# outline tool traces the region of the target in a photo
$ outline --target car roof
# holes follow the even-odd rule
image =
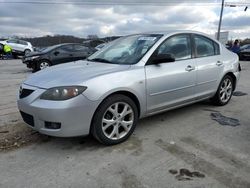
[[[62,44],[57,44],[52,46],[57,46],[60,47],[58,46],[69,45],[80,45],[84,46],[84,44],[80,43],[60,43]]]
[[[157,34],[168,35],[172,34],[185,33],[192,33],[196,34],[207,35],[207,34],[201,32],[190,30],[168,30],[164,31],[154,31],[144,32],[141,34]]]
[[[204,36],[209,38],[213,40],[218,43],[220,42],[214,38],[216,37],[214,37],[205,33],[200,32],[191,30],[167,30],[165,31],[152,31],[140,33],[136,33],[139,34],[157,34],[165,36],[173,35],[178,34],[183,34],[181,33],[188,34],[196,34]]]

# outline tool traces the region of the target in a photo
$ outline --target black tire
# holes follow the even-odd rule
[[[230,100],[232,96],[233,92],[234,84],[232,77],[228,75],[226,75],[226,77],[225,75],[221,81],[216,93],[213,98],[211,98],[212,103],[217,106],[223,106],[227,104]],[[229,80],[231,84],[232,88],[231,89],[230,95],[226,101],[224,101],[220,98],[222,98],[220,91],[221,93],[221,87],[222,89],[225,80]]]
[[[32,51],[28,49],[27,48],[24,52],[24,55],[26,55]]]
[[[51,66],[51,62],[45,59],[44,60],[40,60],[33,68],[34,71],[38,71],[42,69],[41,67],[42,66],[40,65],[45,63],[49,65],[47,67]]]
[[[105,145],[113,145],[118,144],[124,141],[129,138],[129,137],[133,132],[136,126],[138,119],[138,111],[137,107],[131,98],[128,97],[124,95],[118,94],[114,94],[105,99],[104,100],[99,106],[96,111],[94,115],[92,120],[91,131],[92,135],[101,143]],[[102,128],[103,124],[102,121],[104,117],[107,113],[108,108],[117,103],[120,103],[129,105],[130,106],[133,113],[133,123],[130,128],[128,132],[121,138],[119,138],[115,140],[107,137],[104,132]],[[113,127],[113,132],[114,130],[116,125],[111,125],[111,130]],[[121,127],[123,126],[119,125],[118,125],[118,132],[120,128]]]

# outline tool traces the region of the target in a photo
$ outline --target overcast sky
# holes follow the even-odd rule
[[[2,3],[6,0],[0,0],[0,37],[14,36],[12,35],[33,37],[38,36],[59,34],[74,35],[80,37],[84,37],[95,34],[101,36],[123,35],[147,31],[155,31],[179,29],[184,29],[201,31],[211,35],[213,35],[217,30],[220,11],[220,0],[200,1],[188,0],[184,1],[172,0],[154,0],[156,1],[130,0],[101,0],[85,1],[87,4],[80,4],[76,2],[84,2],[77,0],[67,1],[51,0],[52,1],[33,0],[29,1],[46,2],[55,2],[58,4]],[[222,31],[230,31],[230,38],[250,38],[250,7],[246,12],[243,6],[237,7],[225,7],[223,16]],[[250,0],[226,0],[226,2],[242,2],[250,4]],[[155,4],[151,3],[147,4],[140,2],[159,2]],[[25,0],[15,0],[17,3]],[[197,4],[193,2],[204,2],[204,4],[199,3]],[[13,2],[14,0],[8,0],[7,2]],[[59,4],[63,2],[69,2],[65,4]],[[138,4],[134,4],[131,2],[138,2]]]

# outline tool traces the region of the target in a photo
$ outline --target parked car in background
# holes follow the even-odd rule
[[[240,66],[237,54],[228,51],[222,44],[206,35],[198,32],[183,31],[147,33],[132,35],[120,38],[111,43],[109,47],[95,53],[85,60],[49,68],[41,71],[30,76],[20,87],[20,93],[17,103],[23,119],[30,127],[44,134],[55,136],[66,137],[92,134],[100,142],[107,145],[117,144],[126,140],[134,131],[138,119],[210,98],[215,105],[226,105],[230,100],[237,85],[240,74]]]
[[[34,71],[38,71],[47,67],[59,64],[73,61],[82,60],[86,58],[90,55],[94,53],[96,50],[92,48],[87,47],[81,44],[73,43],[67,43],[65,44],[61,44],[48,47],[39,51],[33,52],[28,54],[23,57],[23,63],[27,65],[28,68],[32,68]]]
[[[34,51],[32,44],[29,42],[17,39],[10,39],[8,40],[0,41],[1,44],[5,45],[5,44],[9,45],[12,49],[12,52],[14,56],[17,55],[27,55],[29,53]]]
[[[247,45],[243,45],[240,49],[240,52],[238,53],[240,60],[250,60],[250,44],[245,44]]]

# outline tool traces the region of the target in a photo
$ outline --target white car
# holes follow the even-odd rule
[[[34,51],[32,44],[29,42],[17,39],[10,39],[8,40],[0,41],[0,43],[4,45],[6,44],[12,47],[12,51],[16,54],[21,55],[27,54],[33,51]]]

